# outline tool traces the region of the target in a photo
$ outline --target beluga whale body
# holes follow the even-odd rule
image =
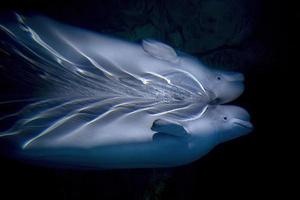
[[[148,39],[138,43],[133,43],[62,24],[44,17],[37,16],[26,18],[16,14],[16,21],[0,22],[0,28],[8,38],[3,41],[8,52],[21,62],[22,76],[34,78],[24,81],[26,86],[33,88],[32,98],[23,98],[21,93],[11,94],[1,99],[3,105],[26,102],[17,112],[7,113],[0,118],[0,122],[13,121],[12,125],[0,133],[0,140],[13,144],[11,148],[17,158],[44,163],[53,163],[59,165],[86,167],[94,167],[104,169],[123,168],[171,167],[189,163],[202,157],[218,144],[249,133],[252,128],[248,112],[238,106],[220,105],[232,101],[242,94],[244,87],[244,76],[240,73],[210,69],[191,56],[175,50],[167,44]]]

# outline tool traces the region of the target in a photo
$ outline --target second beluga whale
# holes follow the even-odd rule
[[[43,88],[34,95],[40,99],[30,103],[18,112],[7,115],[0,119],[17,119],[13,126],[0,134],[4,138],[19,144],[21,157],[44,160],[81,166],[92,166],[103,168],[169,167],[188,163],[201,157],[217,144],[247,133],[252,129],[248,112],[238,107],[215,105],[229,102],[238,97],[244,90],[243,75],[239,73],[208,69],[196,59],[183,53],[178,52],[166,44],[153,40],[145,40],[140,44],[132,43],[65,25],[43,17],[24,18],[17,14],[17,22],[1,23],[0,28],[13,39],[10,46],[10,50],[26,61],[29,67],[44,75],[37,78],[36,82],[47,82],[47,89]],[[171,156],[172,151],[177,156]]]

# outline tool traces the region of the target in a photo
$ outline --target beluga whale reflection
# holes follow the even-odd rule
[[[253,128],[247,111],[237,106],[223,105],[239,97],[244,91],[244,76],[240,73],[211,69],[203,65],[198,59],[174,49],[168,45],[152,39],[146,39],[137,44],[63,24],[41,16],[24,17],[17,14],[12,20],[0,21],[0,30],[6,37],[2,41],[4,49],[17,63],[20,75],[7,74],[11,79],[25,87],[23,92],[12,93],[2,95],[0,104],[10,106],[21,103],[21,108],[16,111],[3,114],[0,118],[0,124],[9,121],[11,125],[0,132],[0,142],[7,144],[6,152],[18,159],[40,163],[52,164],[60,166],[93,167],[101,169],[129,168],[172,167],[190,163],[202,157],[217,145],[249,133]],[[31,88],[30,97],[26,93],[26,88]]]

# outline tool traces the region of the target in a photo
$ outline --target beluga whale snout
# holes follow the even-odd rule
[[[225,79],[226,80],[230,82],[230,81],[233,82],[239,82],[239,81],[243,82],[245,79],[244,75],[242,73],[236,72],[223,71],[222,75]]]

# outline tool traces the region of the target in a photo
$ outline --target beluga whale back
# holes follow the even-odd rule
[[[218,144],[249,133],[252,128],[249,113],[238,106],[219,105],[235,100],[244,90],[244,76],[239,73],[210,69],[191,56],[175,50],[168,45],[151,39],[144,40],[140,43],[131,43],[123,40],[65,25],[44,17],[37,16],[26,18],[16,14],[16,21],[0,22],[0,28],[6,35],[4,42],[5,51],[21,62],[19,67],[23,78],[19,82],[23,81],[25,86],[33,88],[32,98],[23,98],[20,93],[3,96],[1,104],[6,105],[18,102],[25,102],[20,110],[1,116],[0,122],[13,121],[12,125],[0,133],[0,140],[10,143],[16,158],[43,163],[52,163],[62,166],[94,167],[102,169],[122,168],[170,167],[186,164],[198,159],[207,153]],[[13,81],[14,74],[10,74]]]

